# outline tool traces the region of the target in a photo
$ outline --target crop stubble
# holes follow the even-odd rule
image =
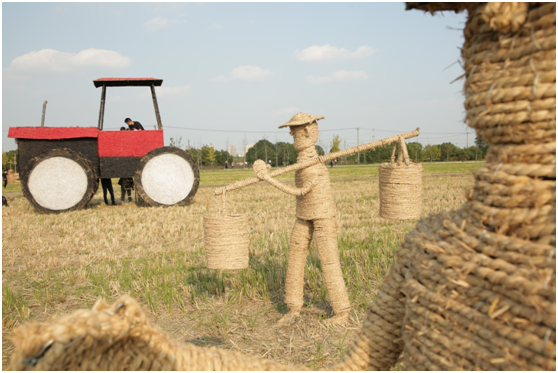
[[[176,339],[200,345],[232,349],[290,364],[298,363],[313,368],[320,368],[342,357],[360,325],[368,303],[374,298],[375,290],[392,262],[393,254],[405,233],[413,228],[415,221],[395,222],[379,218],[379,192],[377,177],[332,182],[340,229],[338,237],[343,270],[353,308],[348,327],[327,327],[321,321],[331,314],[316,250],[312,247],[307,262],[304,306],[301,320],[294,325],[276,327],[275,322],[284,314],[283,293],[290,231],[294,222],[295,200],[264,183],[227,194],[228,212],[248,215],[250,223],[250,264],[248,269],[237,271],[214,271],[206,269],[203,247],[203,214],[220,212],[222,199],[213,197],[213,188],[200,188],[192,205],[186,207],[148,208],[129,204],[113,207],[104,205],[99,191],[87,209],[58,215],[39,215],[23,197],[12,200],[9,208],[2,209],[3,269],[3,356],[2,367],[6,367],[13,348],[9,340],[10,330],[29,320],[43,320],[81,308],[90,308],[99,296],[111,301],[120,295],[128,293],[147,307],[154,322]],[[465,201],[464,192],[474,181],[468,172],[458,176],[433,176],[423,178],[423,215],[458,207]]]

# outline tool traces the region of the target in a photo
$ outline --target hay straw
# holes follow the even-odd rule
[[[525,5],[513,3],[470,3],[462,52],[466,74],[465,86],[467,119],[479,136],[491,144],[486,166],[475,174],[476,183],[465,204],[457,210],[435,214],[420,220],[399,246],[395,263],[380,286],[356,340],[341,362],[328,368],[342,370],[389,370],[399,358],[404,369],[415,370],[556,370],[556,222],[555,165],[556,101],[551,89],[539,89],[543,73],[551,73],[555,66],[556,3],[529,3],[524,14]],[[125,369],[210,369],[279,370],[285,367],[234,352],[190,347],[162,338],[152,344],[153,328],[142,329],[148,322],[142,313],[134,311],[132,320],[117,315],[132,309],[117,310],[117,305],[99,319],[90,311],[79,311],[57,323],[26,325],[16,330],[16,352],[10,369]],[[523,74],[531,74],[532,96],[525,98],[522,87]],[[497,89],[507,90],[500,101],[495,100]],[[484,96],[485,100],[468,99],[475,95]],[[462,10],[466,7],[450,5],[450,9]],[[114,320],[114,326],[103,321]],[[76,330],[71,336],[65,331]]]

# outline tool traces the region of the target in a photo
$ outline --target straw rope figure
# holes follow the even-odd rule
[[[485,165],[475,172],[475,185],[469,190],[466,203],[456,210],[432,214],[420,220],[399,246],[394,264],[378,289],[355,341],[339,363],[326,368],[330,370],[389,370],[399,359],[402,368],[410,370],[556,370],[556,3],[408,3],[409,7],[434,12],[441,10],[468,11],[462,55],[464,61],[467,122],[479,136],[490,143]],[[9,369],[98,369],[255,370],[306,369],[301,367],[286,366],[233,351],[199,347],[174,341],[151,324],[135,300],[123,296],[110,307],[104,305],[91,311],[81,311],[49,323],[28,323],[15,330],[15,351]]]
[[[296,220],[291,234],[286,281],[286,289],[285,300],[290,311],[278,322],[283,323],[292,321],[299,317],[303,304],[304,272],[310,245],[314,236],[321,263],[324,279],[332,307],[335,315],[327,322],[341,322],[347,319],[350,309],[350,304],[341,268],[337,240],[337,231],[336,208],[331,189],[327,167],[322,162],[296,171],[295,176],[296,189],[286,185],[272,178],[267,172],[268,167],[264,161],[259,160],[254,163],[253,168],[256,175],[260,180],[266,181],[283,192],[296,197]],[[315,145],[319,137],[319,133],[317,121],[324,118],[323,116],[314,116],[304,113],[299,113],[278,128],[289,127],[294,140],[294,146],[298,153],[297,164],[319,157]]]

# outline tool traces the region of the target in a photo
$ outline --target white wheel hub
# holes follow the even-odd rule
[[[142,186],[146,194],[155,201],[161,204],[172,205],[181,201],[187,197],[191,190],[195,179],[194,173],[190,164],[183,158],[174,154],[161,154],[149,160],[143,169],[141,179]]]
[[[88,183],[87,176],[85,170],[76,161],[63,157],[53,157],[40,162],[31,172],[28,179],[28,189],[31,194],[37,203],[43,207],[52,210],[64,210],[73,207],[81,201],[87,191]]]

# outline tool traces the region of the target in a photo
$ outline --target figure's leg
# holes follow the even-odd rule
[[[121,203],[124,204],[125,202],[126,190],[125,183],[123,180],[120,186],[121,188]]]
[[[129,179],[127,183],[127,187],[128,201],[131,202],[132,202],[132,193],[133,183],[133,179]]]
[[[108,205],[107,192],[107,187],[104,181],[102,180],[101,179],[101,184],[103,192],[103,196],[105,204]]]
[[[314,234],[322,268],[323,274],[331,304],[335,315],[332,320],[336,321],[340,321],[347,318],[350,310],[350,304],[346,287],[340,263],[340,259],[337,241],[337,226],[335,218],[314,220]]]
[[[311,221],[297,219],[294,225],[290,241],[288,264],[286,278],[286,291],[285,300],[289,308],[289,313],[282,318],[279,322],[289,321],[298,315],[303,305],[304,271],[312,237],[312,231],[313,225]]]
[[[116,205],[114,193],[114,191],[111,180],[109,178],[108,191],[109,191],[112,203],[112,205]]]

